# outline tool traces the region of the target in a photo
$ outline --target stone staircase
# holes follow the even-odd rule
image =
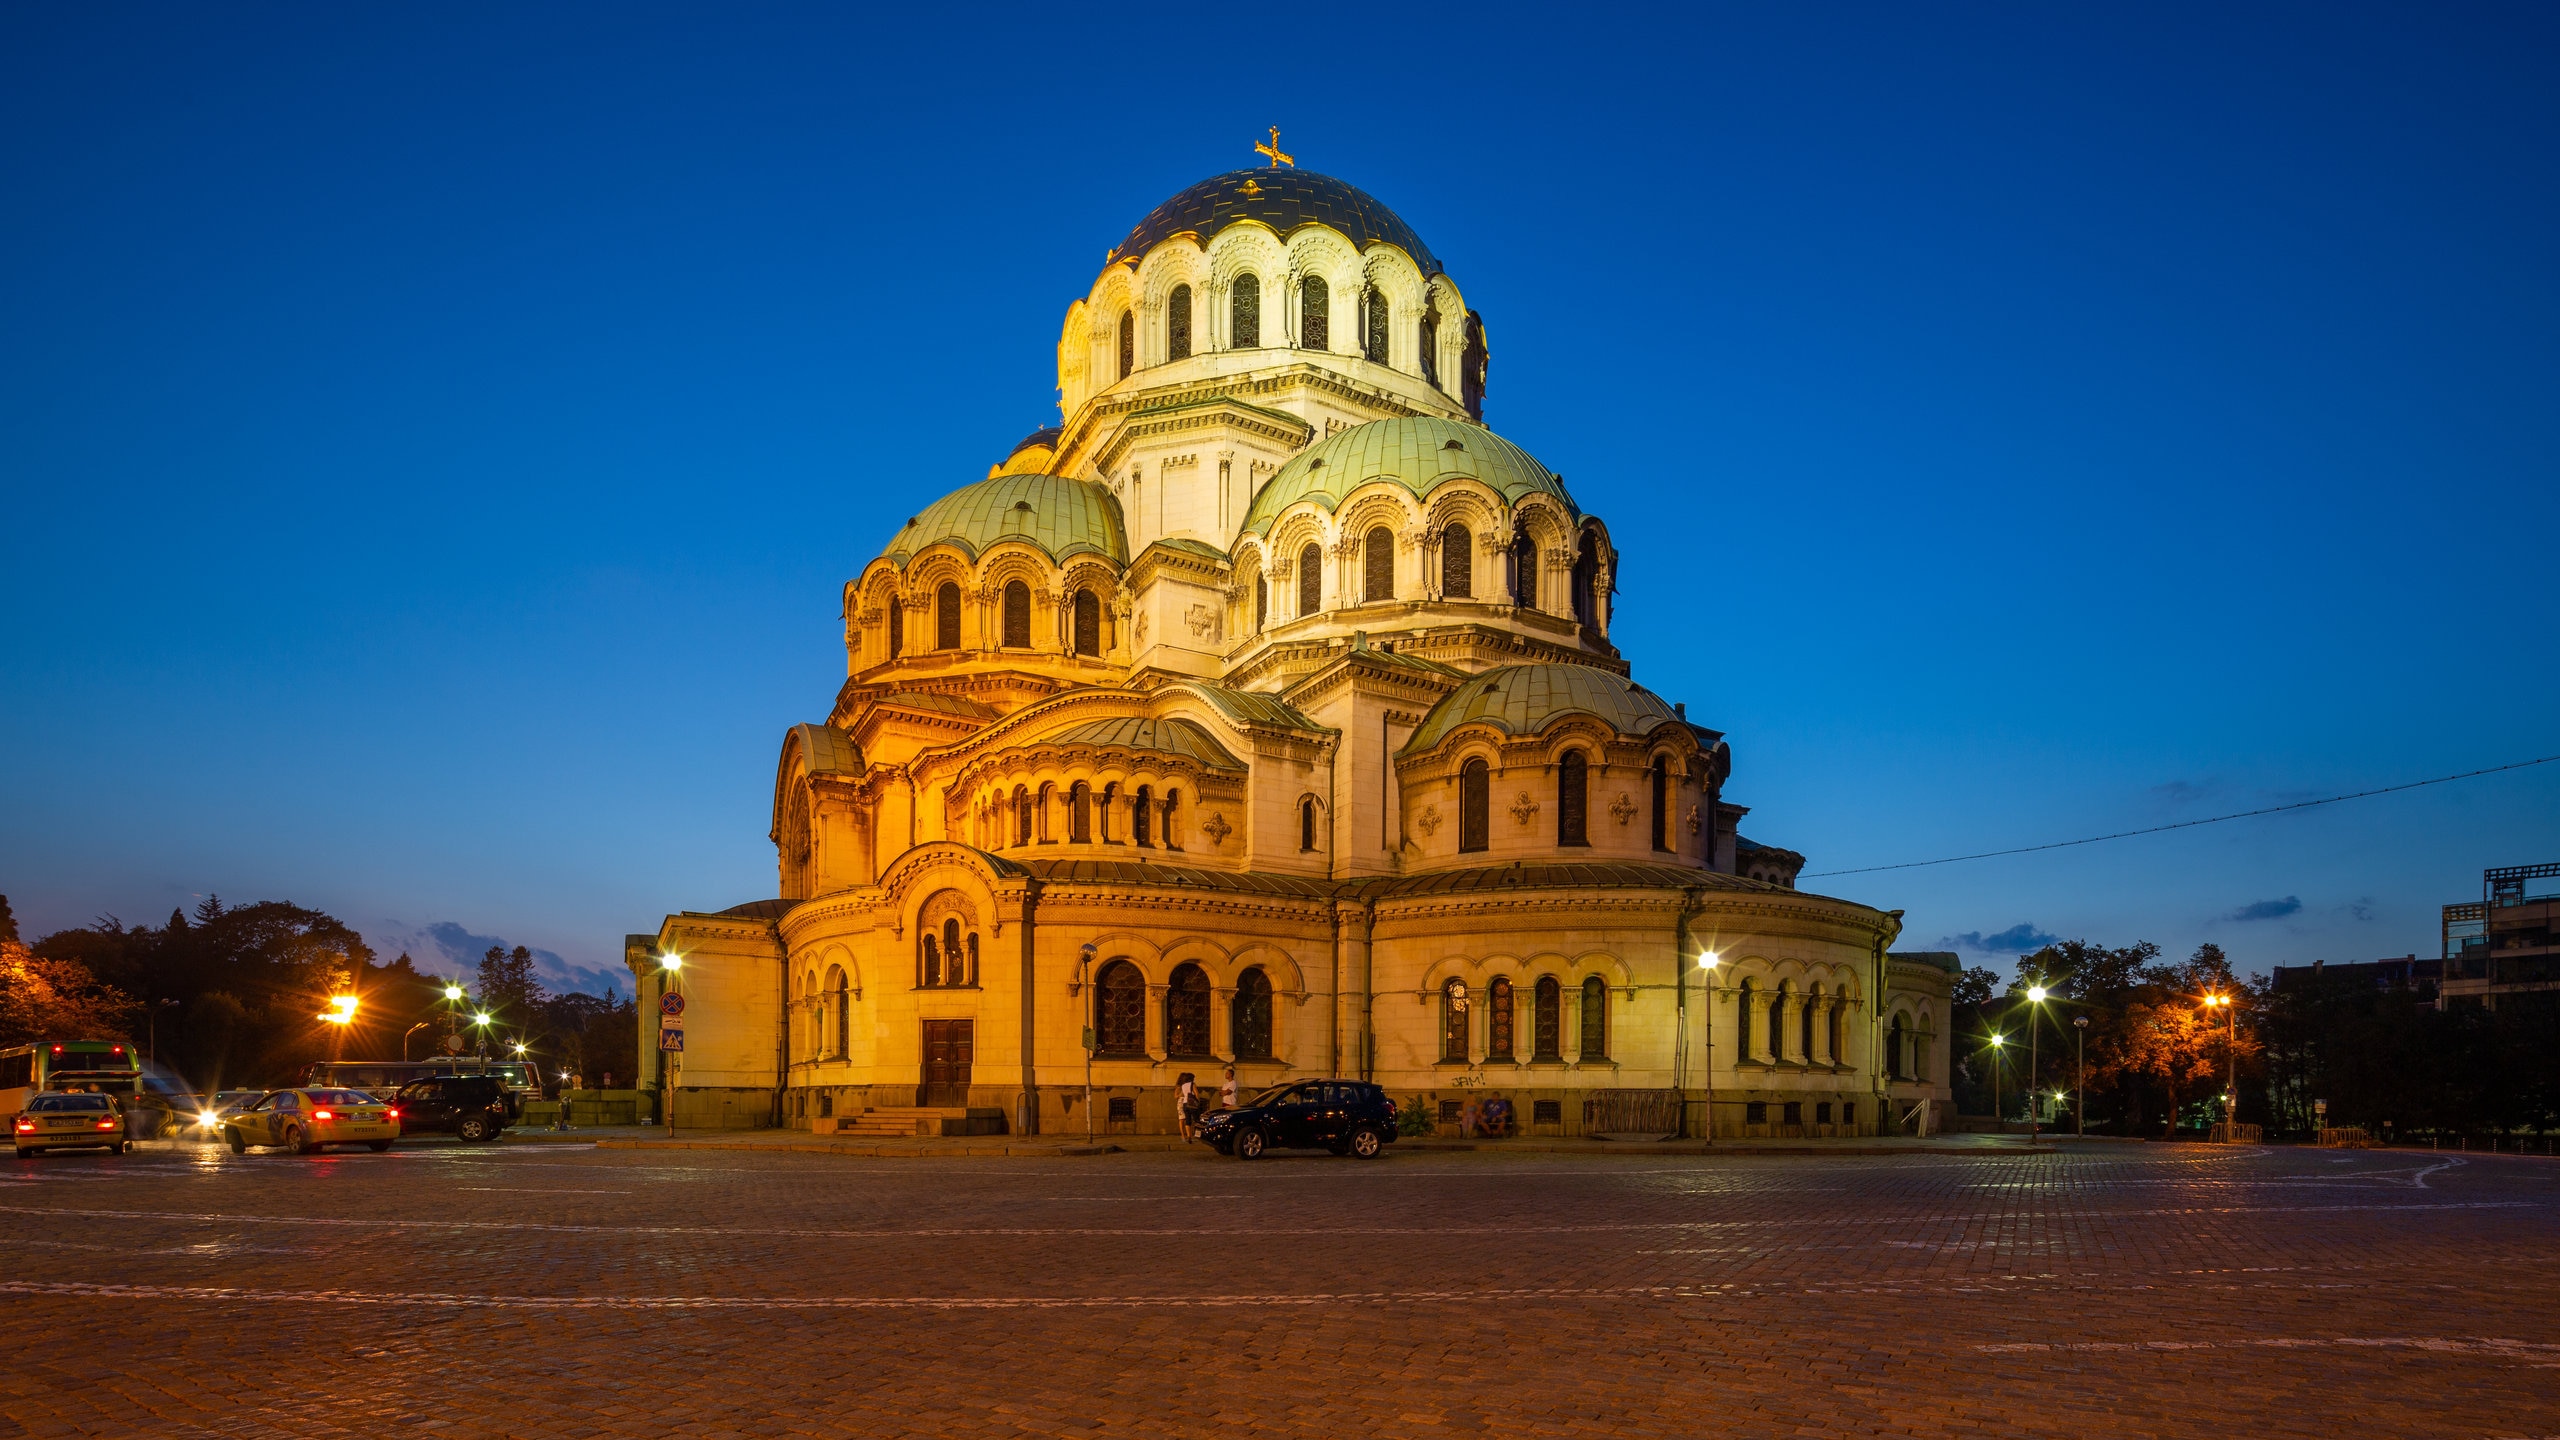
[[[857,1138],[933,1138],[1000,1135],[1005,1132],[1005,1112],[997,1108],[931,1107],[872,1107],[852,1116],[818,1117],[810,1121],[813,1134]]]

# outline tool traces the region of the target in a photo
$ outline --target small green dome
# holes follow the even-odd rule
[[[1117,501],[1100,483],[1046,474],[1004,474],[969,485],[940,498],[906,523],[882,553],[902,570],[914,555],[935,544],[956,543],[974,559],[996,543],[1019,540],[1036,545],[1055,562],[1083,553],[1099,554],[1121,566],[1128,562],[1127,544]]]
[[[1353,489],[1378,479],[1393,479],[1420,499],[1450,480],[1473,478],[1495,490],[1508,505],[1538,491],[1560,500],[1570,515],[1580,514],[1558,477],[1517,446],[1481,426],[1461,421],[1416,416],[1371,422],[1336,434],[1293,457],[1257,495],[1238,533],[1266,534],[1282,512],[1305,499],[1331,512]]]
[[[1417,754],[1434,748],[1451,732],[1468,723],[1486,722],[1511,735],[1538,734],[1567,714],[1586,714],[1628,736],[1644,736],[1664,724],[1685,724],[1673,708],[1651,692],[1616,674],[1589,665],[1548,664],[1496,668],[1474,677],[1438,702],[1404,745],[1401,753]]]

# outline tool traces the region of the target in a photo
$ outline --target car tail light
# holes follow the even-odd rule
[[[397,1107],[386,1109],[385,1114],[386,1119],[395,1121],[400,1118],[401,1112]]]
[[[20,1117],[15,1123],[15,1130],[20,1133],[31,1132],[37,1129],[37,1124],[32,1118]]]
[[[111,1118],[97,1121],[97,1128],[103,1130],[116,1129],[121,1124],[118,1120]]]
[[[332,1112],[325,1109],[318,1109],[313,1112],[312,1118],[316,1120],[329,1120],[333,1118]]]

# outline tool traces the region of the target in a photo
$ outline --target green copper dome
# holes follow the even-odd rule
[[[1289,461],[1257,495],[1241,526],[1240,533],[1266,534],[1281,514],[1300,501],[1311,501],[1330,512],[1355,488],[1381,478],[1398,482],[1419,499],[1454,479],[1471,478],[1490,486],[1509,505],[1536,491],[1560,500],[1570,515],[1579,513],[1558,477],[1520,448],[1479,424],[1419,416],[1376,421],[1349,429],[1310,447]]]
[[[1418,753],[1432,749],[1451,732],[1466,724],[1484,722],[1512,735],[1537,734],[1568,714],[1590,715],[1622,735],[1642,736],[1665,724],[1685,724],[1669,704],[1651,692],[1612,672],[1583,665],[1549,664],[1497,668],[1474,677],[1438,702],[1405,744],[1401,753]]]
[[[1055,562],[1083,553],[1099,554],[1119,565],[1127,564],[1128,550],[1117,502],[1101,484],[1046,474],[1011,474],[991,477],[948,494],[909,520],[882,553],[902,570],[912,557],[933,544],[957,543],[973,560],[998,542],[1022,540],[1040,548]]]

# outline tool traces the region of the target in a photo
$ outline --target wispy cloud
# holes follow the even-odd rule
[[[1941,948],[1968,950],[1990,954],[2023,955],[2059,942],[2060,937],[2043,931],[2031,923],[2021,922],[2003,930],[1987,934],[1980,932],[1964,932],[1942,938],[1938,943]]]
[[[2235,909],[2221,918],[2229,921],[2244,922],[2279,919],[2296,914],[2304,907],[2297,896],[2287,896],[2280,899],[2261,900]]]
[[[2376,918],[2374,910],[2372,897],[2361,897],[2347,906],[2351,916],[2360,923],[2370,923]]]
[[[441,921],[418,927],[387,920],[368,928],[367,938],[383,960],[405,951],[423,973],[461,977],[467,983],[475,976],[482,957],[492,947],[510,951],[514,945],[500,936],[473,932],[459,922]],[[609,969],[580,965],[548,949],[528,947],[540,982],[550,990],[606,994],[608,987],[627,985],[628,976]]]
[[[2199,782],[2182,779],[2176,779],[2152,787],[2150,793],[2155,799],[2174,806],[2192,804],[2208,798],[2220,788],[2218,782],[2211,780]]]

